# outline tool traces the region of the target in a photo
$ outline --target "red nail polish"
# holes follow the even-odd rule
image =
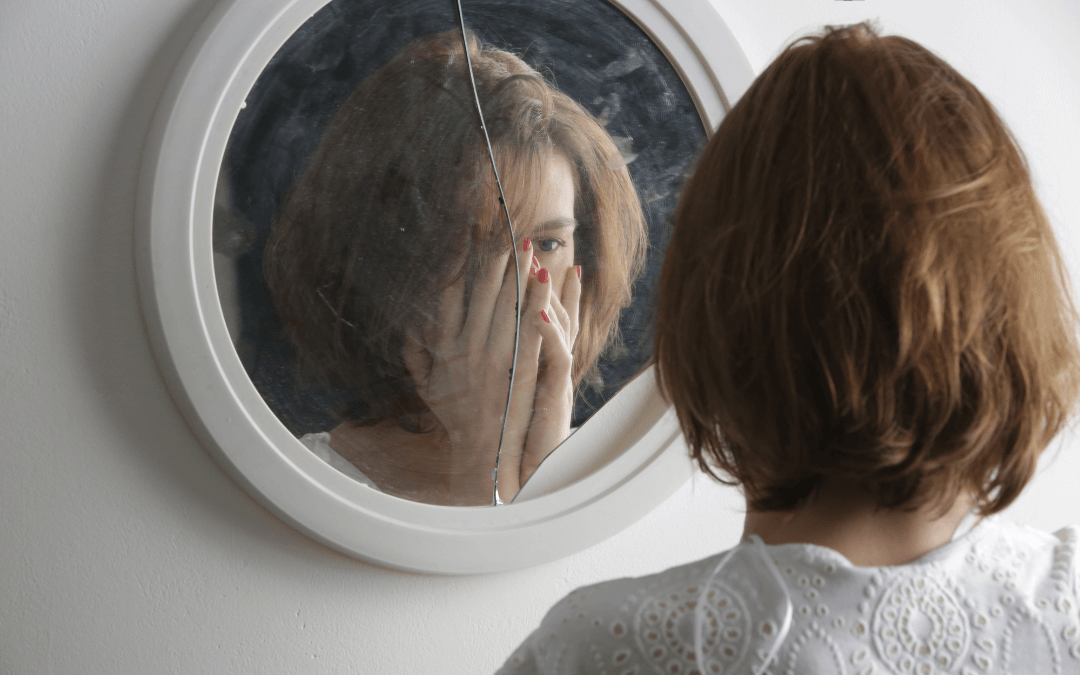
[[[538,277],[540,283],[547,283],[549,278],[548,272],[545,267],[539,270]]]
[[[528,251],[531,247],[531,242],[529,238],[525,237],[523,240],[522,246],[522,250],[524,251]]]
[[[540,314],[543,320],[547,323],[551,323],[549,318],[545,311],[541,309]]]
[[[580,279],[581,277],[582,272],[582,268],[580,264],[576,266],[576,273],[578,278]]]

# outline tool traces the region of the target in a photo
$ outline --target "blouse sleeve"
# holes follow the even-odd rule
[[[535,653],[532,647],[539,632],[539,628],[523,642],[511,655],[503,665],[496,673],[496,675],[541,675]]]
[[[558,626],[565,614],[567,601],[572,594],[565,597],[552,607],[540,623],[540,627],[525,639],[525,642],[518,646],[495,675],[546,675],[558,673],[551,659],[556,640],[562,642]]]
[[[625,601],[626,591],[624,579],[575,590],[557,603],[547,614],[539,626],[511,655],[504,665],[497,671],[497,675],[592,675],[606,670],[604,666],[619,665],[624,659],[629,661],[632,653],[631,620],[626,614]],[[609,665],[609,659],[613,654],[614,660]]]

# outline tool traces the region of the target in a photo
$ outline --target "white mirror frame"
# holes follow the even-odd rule
[[[232,344],[220,306],[212,259],[212,215],[219,168],[234,121],[256,79],[286,39],[329,0],[224,0],[206,19],[177,65],[160,102],[147,143],[140,176],[136,256],[141,300],[155,356],[178,407],[214,458],[252,497],[303,533],[349,555],[383,566],[424,573],[471,574],[517,569],[562,558],[613,536],[658,506],[688,480],[692,468],[673,413],[659,395],[650,369],[625,388],[556,451],[603,460],[546,468],[546,480],[529,481],[522,494],[528,500],[498,507],[447,507],[410,502],[375,491],[343,475],[302,446],[269,409],[247,375]],[[646,31],[680,73],[710,132],[753,80],[752,68],[726,25],[707,0],[611,0]]]

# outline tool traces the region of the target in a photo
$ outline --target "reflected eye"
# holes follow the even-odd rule
[[[564,245],[561,240],[554,238],[537,239],[535,243],[538,252],[553,252]]]

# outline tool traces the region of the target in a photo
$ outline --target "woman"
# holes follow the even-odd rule
[[[540,462],[568,435],[574,393],[614,336],[619,310],[627,304],[644,252],[644,220],[638,198],[614,143],[587,112],[511,53],[485,47],[468,35],[476,85],[519,246],[519,266],[514,268],[506,222],[477,113],[459,30],[417,39],[360,84],[339,109],[280,210],[266,249],[264,272],[282,323],[303,367],[335,389],[353,393],[361,404],[341,413],[342,424],[325,435],[304,439],[317,451],[331,450],[377,489],[409,499],[440,504],[491,504],[496,453],[503,439],[498,476],[499,496],[509,501]],[[515,303],[523,301],[515,389],[504,436],[503,421],[514,340]]]
[[[1074,414],[1080,380],[1077,319],[1058,246],[1034,189],[1022,153],[992,106],[972,84],[931,52],[904,37],[880,37],[864,23],[796,41],[766,69],[723,120],[682,196],[661,280],[656,356],[663,389],[673,403],[693,457],[706,472],[742,487],[747,502],[744,541],[732,550],[645,578],[619,580],[577,590],[556,606],[500,672],[509,674],[660,673],[1059,673],[1080,671],[1080,530],[1071,526],[1051,535],[993,517],[1016,499],[1032,477],[1041,452]]]

